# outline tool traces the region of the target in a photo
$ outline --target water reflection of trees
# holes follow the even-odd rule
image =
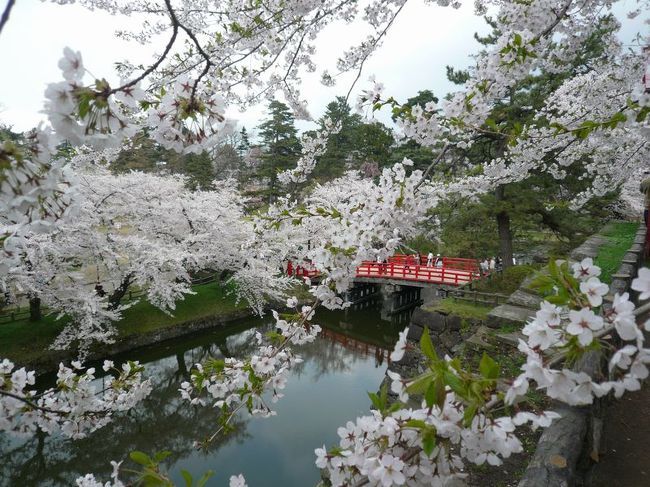
[[[217,427],[214,408],[190,408],[178,395],[179,380],[173,377],[182,375],[177,363],[179,356],[172,356],[150,366],[150,373],[154,383],[153,393],[141,405],[85,439],[72,441],[57,437],[34,436],[25,441],[3,446],[0,456],[0,479],[6,479],[9,485],[33,486],[71,485],[75,477],[89,472],[110,473],[109,461],[122,459],[126,453],[135,450],[150,452],[169,450],[173,452],[172,460],[185,457],[194,451],[194,441],[203,437]],[[221,438],[211,446],[208,455],[233,440],[240,441],[246,437],[246,421],[238,417],[233,423],[236,431],[226,437]]]
[[[153,392],[143,403],[85,439],[73,441],[58,437],[47,437],[41,434],[22,440],[11,439],[0,435],[0,485],[42,486],[59,485],[71,485],[77,476],[90,472],[109,474],[110,470],[109,460],[121,460],[126,453],[135,450],[150,452],[169,450],[173,452],[172,460],[184,457],[195,451],[194,441],[199,440],[217,427],[215,409],[189,407],[186,402],[182,401],[178,392],[180,382],[187,379],[192,364],[200,362],[211,356],[244,356],[251,353],[256,346],[251,333],[247,331],[232,337],[224,336],[212,342],[187,350],[179,350],[165,358],[147,364],[147,373],[154,383]],[[236,431],[214,443],[205,454],[209,455],[222,446],[232,441],[241,441],[247,437],[246,422],[243,418],[236,418],[233,422]]]
[[[304,362],[296,367],[295,372],[298,376],[304,373],[305,367],[311,364],[313,371],[313,379],[316,381],[325,376],[331,374],[335,374],[348,373],[354,370],[354,367],[367,361],[368,357],[359,351],[349,350],[339,343],[326,339],[320,339],[312,343],[305,345],[300,348],[300,354],[303,358]],[[382,365],[375,358],[375,366],[378,367]]]
[[[150,453],[165,450],[173,451],[172,462],[195,453],[194,443],[216,428],[215,410],[211,408],[195,408],[182,401],[178,392],[180,383],[188,378],[192,365],[211,357],[248,356],[256,349],[255,330],[268,331],[272,325],[266,324],[260,328],[240,329],[228,336],[225,332],[203,337],[204,342],[197,345],[197,339],[189,340],[186,345],[174,344],[175,349],[168,346],[155,347],[143,353],[142,361],[147,363],[147,373],[154,383],[153,392],[141,405],[116,418],[113,422],[85,439],[73,441],[41,434],[20,440],[0,435],[0,486],[49,486],[70,485],[76,477],[92,471],[106,477],[110,474],[109,460],[122,460],[127,452],[138,450]],[[309,371],[315,381],[329,374],[351,373],[356,365],[369,360],[362,352],[345,349],[341,344],[325,339],[319,339],[313,343],[301,347],[299,352],[305,361],[291,372],[299,376]],[[248,437],[246,415],[234,420],[235,432],[214,442],[205,455],[213,455],[216,450],[233,441],[242,441]]]

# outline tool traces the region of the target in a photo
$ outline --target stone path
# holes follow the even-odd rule
[[[610,404],[604,418],[603,441],[601,448],[602,454],[599,462],[592,471],[588,483],[591,487],[650,487],[650,463],[647,458],[650,450],[650,384],[647,380],[641,391],[627,394]],[[644,321],[650,318],[650,313],[640,318]],[[646,333],[646,344],[650,338]]]

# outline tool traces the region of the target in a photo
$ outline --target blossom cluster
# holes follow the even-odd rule
[[[476,464],[501,465],[502,459],[522,451],[522,445],[515,433],[516,427],[529,423],[535,428],[548,426],[559,415],[551,411],[536,414],[522,411],[511,417],[506,416],[494,418],[481,413],[474,416],[468,425],[465,420],[467,409],[454,393],[448,392],[442,406],[422,404],[421,408],[413,409],[404,407],[389,413],[373,410],[370,415],[360,417],[337,430],[340,441],[338,447],[328,450],[324,447],[316,449],[316,464],[319,468],[326,469],[333,486],[354,485],[366,479],[372,485],[390,486],[394,485],[443,486],[452,479],[467,477],[464,468],[464,459]]]
[[[267,402],[268,394],[271,393],[271,402],[276,402],[283,397],[282,391],[286,385],[288,372],[294,366],[302,362],[302,358],[291,350],[291,345],[302,345],[313,341],[321,330],[319,326],[310,322],[314,314],[313,306],[303,306],[301,310],[295,314],[283,317],[273,309],[276,331],[270,332],[266,338],[256,331],[256,339],[259,346],[253,355],[245,360],[228,357],[223,360],[210,360],[202,364],[196,364],[193,368],[190,381],[183,382],[179,391],[182,397],[193,405],[204,406],[208,404],[221,410],[222,414],[220,421],[224,430],[234,414],[244,406],[251,415],[266,417],[276,414]],[[298,302],[294,296],[287,300],[287,307],[297,310]],[[276,344],[267,344],[268,340]]]
[[[511,403],[520,395],[526,393],[532,381],[550,397],[574,405],[591,404],[595,397],[601,397],[612,391],[618,399],[627,391],[640,390],[641,383],[649,374],[647,366],[650,362],[650,349],[644,347],[644,331],[650,331],[650,319],[644,324],[636,323],[635,306],[629,299],[629,294],[615,295],[611,306],[599,312],[609,287],[598,279],[601,270],[594,265],[590,257],[572,265],[572,277],[577,280],[574,291],[578,292],[578,299],[559,305],[543,302],[535,317],[522,331],[528,337],[526,342],[520,341],[519,350],[526,355],[526,362],[522,367],[522,374],[516,378],[506,397],[506,402]],[[615,349],[609,361],[609,379],[601,382],[582,371],[574,371],[569,368],[555,369],[549,365],[548,352],[553,349],[564,349],[569,355],[578,356],[587,351],[601,348],[602,342],[615,332],[623,345]],[[650,269],[642,268],[632,283],[632,289],[640,292],[642,296],[650,296]]]
[[[562,307],[544,300],[535,318],[523,330],[529,341],[520,341],[519,350],[527,356],[521,375],[511,381],[505,393],[496,390],[499,366],[484,355],[478,376],[466,372],[456,359],[437,357],[425,331],[421,343],[422,351],[429,359],[428,370],[414,378],[403,378],[397,373],[388,370],[392,390],[400,401],[391,406],[387,405],[385,389],[380,396],[370,394],[375,409],[369,415],[360,417],[338,429],[339,445],[328,450],[325,446],[315,449],[317,466],[326,470],[332,485],[423,485],[443,486],[452,479],[466,477],[464,461],[479,464],[500,465],[504,459],[523,450],[515,428],[528,424],[534,429],[548,426],[561,415],[552,411],[537,412],[522,410],[518,407],[506,408],[510,415],[496,417],[497,405],[513,406],[518,398],[526,393],[532,381],[548,396],[573,405],[591,403],[594,396],[600,397],[612,391],[617,398],[627,391],[639,390],[641,381],[647,377],[650,350],[643,347],[642,328],[650,330],[650,319],[643,326],[636,323],[634,308],[627,295],[615,296],[612,306],[597,314],[609,289],[597,279],[601,270],[588,258],[568,268],[567,264],[551,265],[551,276],[538,278],[538,286],[553,293],[546,299],[567,302]],[[634,345],[624,344],[613,353],[609,362],[610,379],[599,383],[586,373],[565,368],[558,370],[551,367],[550,350],[561,351],[568,357],[577,357],[591,349],[598,340],[606,338],[605,329],[617,332],[623,342],[634,341]],[[650,297],[650,269],[642,268],[631,286],[643,299]],[[408,347],[407,328],[400,336],[390,359],[400,361]],[[407,406],[413,392],[425,396],[419,409]],[[472,398],[472,390],[481,391]]]
[[[301,142],[302,149],[301,156],[297,162],[295,168],[281,172],[277,176],[278,180],[285,185],[292,183],[296,184],[305,182],[317,164],[317,158],[323,155],[327,149],[327,143],[330,137],[338,133],[341,130],[342,124],[335,124],[327,118],[324,122],[324,129],[318,131],[312,136],[304,135]]]
[[[39,430],[49,434],[57,431],[66,436],[75,439],[81,438],[109,423],[114,413],[128,410],[134,407],[151,392],[151,382],[142,378],[143,367],[136,362],[125,362],[118,370],[111,361],[104,361],[103,370],[108,373],[101,384],[97,382],[94,367],[84,370],[80,362],[73,362],[71,368],[60,364],[55,387],[39,392],[32,388],[35,383],[35,373],[24,368],[16,369],[11,361],[4,359],[0,363],[0,430],[20,435],[32,434]]]
[[[114,335],[113,322],[119,319],[127,304],[119,299],[135,286],[144,290],[147,301],[170,313],[174,310],[176,302],[191,292],[191,272],[208,268],[215,270],[244,268],[244,262],[257,259],[242,247],[250,235],[250,224],[243,219],[243,200],[231,181],[222,183],[218,190],[190,192],[186,187],[184,178],[133,172],[116,176],[100,164],[104,153],[91,152],[73,158],[71,164],[75,168],[77,201],[75,218],[60,220],[55,228],[46,233],[24,232],[25,239],[15,262],[4,276],[5,291],[16,301],[23,296],[37,296],[50,312],[67,315],[71,320],[54,345],[62,349],[77,341],[84,350],[94,341],[110,342]],[[260,260],[255,266],[258,275],[275,275],[276,262]],[[243,287],[247,282],[258,284],[252,275],[237,276],[244,295],[247,288]],[[261,299],[247,296],[254,305]],[[87,164],[86,158],[93,159],[94,166]],[[269,293],[275,286],[269,282]]]

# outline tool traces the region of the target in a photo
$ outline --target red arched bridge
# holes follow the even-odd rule
[[[481,272],[478,260],[472,259],[441,257],[435,258],[429,263],[426,255],[412,255],[396,254],[383,262],[365,261],[357,267],[355,280],[363,282],[383,283],[400,283],[392,281],[407,281],[402,284],[419,285],[444,285],[461,286],[484,277]],[[313,278],[319,276],[319,271],[315,269],[308,263],[304,263],[294,266],[291,260],[287,266],[287,273],[296,277]]]

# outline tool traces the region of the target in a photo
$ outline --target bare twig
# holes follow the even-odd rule
[[[366,52],[363,57],[360,63],[358,68],[357,75],[351,85],[345,98],[345,101],[348,102],[351,93],[354,88],[360,77],[365,63],[370,55],[374,50],[379,42],[386,34],[389,29],[392,25],[395,20],[406,4],[408,2],[404,1],[404,3],[399,7],[385,27],[382,31],[373,41],[371,45]]]
[[[2,32],[3,28],[7,22],[9,18],[10,13],[15,3],[15,0],[8,0],[7,4],[0,18],[0,33]]]
[[[0,390],[0,396],[4,396],[13,398],[22,402],[34,409],[38,410],[52,414],[61,415],[66,415],[69,413],[60,411],[56,411],[40,406],[32,401],[28,398],[4,390]]]
[[[178,32],[179,24],[171,5],[170,0],[165,0],[165,3],[169,12],[172,25],[173,33],[162,54],[156,62],[148,68],[139,76],[126,84],[112,90],[111,90],[109,94],[115,93],[136,85],[137,83],[141,81],[147,76],[156,70],[167,56],[175,42]]]
[[[446,142],[441,151],[436,158],[427,168],[423,174],[421,180],[416,184],[414,191],[415,193],[422,184],[423,184],[427,177],[433,169],[441,160],[447,151],[451,146],[450,142]]]

